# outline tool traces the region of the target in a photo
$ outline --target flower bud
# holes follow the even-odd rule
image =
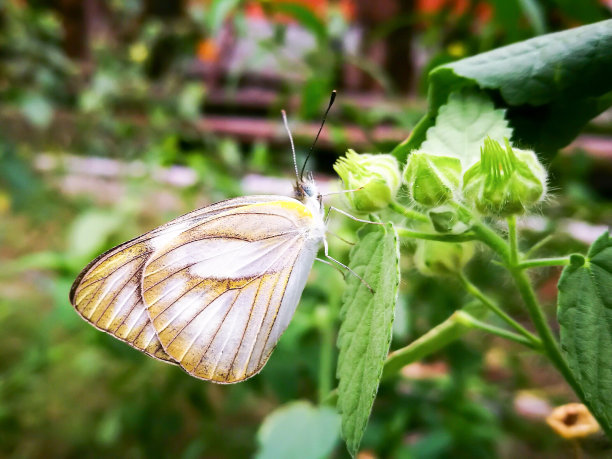
[[[523,150],[512,148],[506,138],[506,150],[495,140],[487,138],[481,151],[481,157],[480,161],[467,170],[463,178],[463,194],[466,201],[474,205],[482,213],[486,215],[506,216],[523,213],[530,207],[543,199],[546,189],[546,172],[533,151]]]
[[[458,158],[446,156],[439,156],[419,151],[410,154],[403,176],[404,180],[407,184],[410,196],[415,203],[427,208],[435,207],[443,204],[452,199],[455,192],[459,187],[462,173],[461,163]]]
[[[398,163],[394,156],[386,154],[358,154],[353,150],[349,149],[344,157],[339,158],[333,166],[343,182],[345,189],[356,191],[347,194],[350,205],[359,212],[372,212],[380,210],[388,206],[394,199],[401,183],[401,175]]]
[[[474,244],[471,242],[457,243],[453,243],[425,240],[417,240],[417,249],[414,255],[415,264],[418,270],[421,274],[430,276],[455,274],[461,271],[466,264],[470,261],[474,254]]]

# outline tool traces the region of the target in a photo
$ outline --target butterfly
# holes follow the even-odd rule
[[[323,202],[311,174],[298,174],[293,141],[289,132],[296,171],[295,198],[270,195],[240,197],[219,202],[184,215],[102,254],[88,264],[75,280],[70,292],[70,302],[85,321],[150,356],[177,365],[194,377],[218,383],[236,383],[252,377],[262,369],[294,314],[319,248],[324,244],[327,256],[326,229]],[[336,95],[334,91],[321,127]]]

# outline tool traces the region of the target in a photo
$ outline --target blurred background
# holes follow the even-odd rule
[[[326,265],[316,265],[295,317],[262,374],[243,384],[222,387],[196,380],[177,368],[154,360],[82,322],[68,302],[69,287],[80,270],[99,253],[188,211],[228,197],[257,193],[290,194],[293,180],[290,151],[279,111],[286,108],[301,162],[311,144],[333,87],[340,93],[309,166],[323,187],[338,188],[330,165],[349,147],[361,152],[387,152],[405,138],[426,109],[427,72],[434,66],[527,38],[612,17],[610,0],[303,0],[299,1],[251,0],[0,0],[0,457],[215,457],[349,457],[340,441],[334,411],[313,408],[335,387],[337,315],[344,283],[341,275]],[[362,447],[361,458],[410,458],[575,457],[574,446],[554,434],[544,421],[552,406],[574,400],[570,390],[545,360],[517,346],[475,333],[423,362],[405,368],[400,379],[382,385]],[[533,242],[553,232],[558,235],[539,254],[561,254],[583,249],[612,223],[612,111],[594,119],[572,145],[559,153],[550,164],[552,197],[540,215],[522,220],[527,239]],[[395,322],[393,347],[404,346],[468,301],[457,283],[420,276],[412,267],[407,245],[401,295]],[[496,266],[482,253],[469,265],[471,276],[479,286],[504,298],[507,308],[527,325],[529,320]],[[552,316],[558,269],[537,274],[539,294]],[[334,231],[354,241],[354,226],[345,219],[335,219]],[[346,259],[350,246],[330,237],[331,250],[336,258]],[[588,452],[611,447],[598,438],[580,446]],[[287,432],[301,432],[301,446]]]

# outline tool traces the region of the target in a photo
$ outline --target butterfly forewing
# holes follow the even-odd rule
[[[143,276],[143,297],[155,329],[166,352],[191,374],[197,377],[218,382],[237,382],[252,376],[262,368],[293,314],[306,280],[306,276],[295,277],[296,272],[309,272],[319,242],[307,239],[313,218],[303,205],[289,197],[273,202],[262,202],[233,209],[171,239],[165,245],[157,247],[146,266]],[[298,262],[309,265],[304,269],[294,270]]]
[[[134,347],[152,356],[170,363],[176,362],[164,351],[150,320],[142,299],[141,285],[144,265],[156,248],[182,232],[193,228],[223,212],[246,205],[280,199],[272,196],[253,196],[224,201],[184,215],[152,231],[112,249],[93,260],[79,275],[71,288],[70,301],[80,315],[96,327],[111,334]]]
[[[142,236],[119,246],[100,256],[84,269],[73,285],[70,297],[72,303],[79,313],[96,327],[159,359],[178,364],[191,374],[199,378],[226,383],[242,381],[260,371],[289,322],[298,303],[322,236],[312,237],[310,228],[322,223],[320,215],[313,216],[308,208],[292,198],[276,196],[252,196],[227,200],[182,216]]]

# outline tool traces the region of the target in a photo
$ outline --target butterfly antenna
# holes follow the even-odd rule
[[[296,175],[296,180],[297,180],[299,176],[297,163],[296,154],[294,143],[291,132],[289,127],[285,110],[281,110],[282,117],[285,129],[286,129],[290,141],[293,159],[294,166]]]
[[[326,118],[335,100],[337,92],[334,88],[331,94],[329,103],[327,108],[324,114],[320,127],[306,158],[303,165],[299,176],[301,181],[303,177],[303,173],[304,173],[307,162],[310,157],[316,143],[322,130],[326,120]]]

